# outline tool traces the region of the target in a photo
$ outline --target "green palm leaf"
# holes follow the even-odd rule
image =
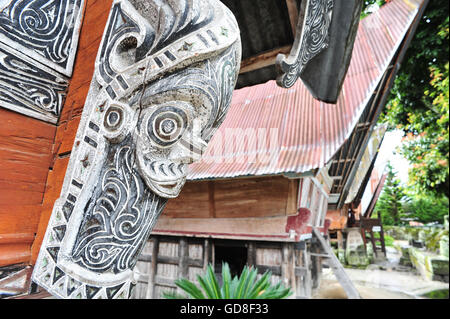
[[[253,287],[249,294],[250,299],[254,299],[256,298],[270,286],[270,282],[271,272],[269,271],[263,274],[263,275],[256,283]]]
[[[202,292],[195,284],[190,281],[186,279],[180,279],[175,282],[176,285],[184,291],[191,297],[195,299],[206,299],[204,294]]]
[[[206,281],[207,280],[199,275],[197,275],[197,280],[199,283],[201,287],[204,291],[208,299],[215,299],[214,296],[214,294],[210,286]]]
[[[257,280],[258,274],[258,270],[252,267],[245,266],[240,276],[236,276],[232,278],[228,263],[222,263],[222,286],[219,285],[219,281],[216,276],[212,265],[208,265],[205,276],[197,275],[198,286],[186,279],[180,279],[174,282],[178,287],[188,294],[188,298],[201,299],[282,299],[292,295],[291,289],[285,287],[280,283],[271,286],[270,279],[273,274],[269,271],[263,274],[259,280]],[[176,293],[164,293],[164,297],[168,299],[174,299],[187,298]]]
[[[206,281],[210,288],[212,292],[214,297],[213,299],[222,299],[221,290],[216,276],[213,268],[210,264],[207,268],[207,270]]]
[[[243,298],[248,299],[249,299],[249,294],[248,294],[251,289],[251,287],[255,284],[255,280],[257,276],[257,270],[253,268],[252,268],[250,269],[249,270],[249,274],[244,287],[243,293]]]
[[[238,286],[237,286],[235,294],[234,299],[245,299],[243,295],[244,288],[247,282],[249,274],[249,269],[246,265],[238,281]]]
[[[231,293],[230,295],[231,287],[231,282],[232,282],[231,278],[231,274],[229,266],[227,263],[223,263],[222,266],[222,275],[223,285],[221,290],[223,299],[230,299]]]

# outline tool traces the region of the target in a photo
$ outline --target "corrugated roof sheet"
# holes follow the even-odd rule
[[[211,141],[205,154],[200,162],[190,165],[189,180],[226,178],[245,176],[257,176],[287,173],[300,173],[324,166],[340,148],[351,133],[414,20],[423,1],[419,0],[393,0],[374,13],[361,21],[356,39],[352,59],[337,105],[327,104],[314,99],[300,80],[290,89],[284,89],[277,86],[275,81],[236,90],[227,117]],[[241,140],[232,147],[233,141],[230,134],[230,129],[250,129],[246,133],[252,132],[258,136],[257,143]],[[277,143],[270,143],[271,132]],[[257,153],[256,161],[251,156]],[[242,137],[242,132],[234,132]],[[247,161],[250,155],[252,162]]]

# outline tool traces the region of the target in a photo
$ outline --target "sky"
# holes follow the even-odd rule
[[[0,0],[0,11],[5,7],[8,5],[11,0]]]
[[[388,161],[390,161],[395,171],[399,172],[397,176],[402,183],[406,185],[408,181],[408,170],[410,166],[409,162],[399,154],[395,152],[396,148],[401,145],[404,133],[399,130],[387,132],[380,148],[378,157],[375,166],[380,173],[384,172],[384,168],[386,167]]]
[[[395,131],[390,131],[386,132],[383,142],[379,150],[379,154],[375,163],[375,167],[381,176],[385,170],[385,169],[389,160],[395,171],[397,171],[397,177],[405,186],[408,182],[408,170],[410,166],[408,161],[400,155],[395,152],[396,148],[401,145],[404,132],[397,130]],[[371,189],[371,185],[369,182],[368,184],[362,198],[362,209],[364,213],[371,202],[373,195]]]

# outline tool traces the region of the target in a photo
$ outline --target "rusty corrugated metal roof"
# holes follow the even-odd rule
[[[355,43],[352,59],[340,97],[336,105],[328,104],[313,99],[305,86],[299,81],[290,89],[284,89],[277,86],[275,81],[241,89],[235,91],[230,109],[226,119],[210,143],[206,152],[201,161],[190,166],[189,180],[226,178],[242,176],[258,176],[288,173],[300,173],[324,166],[340,148],[351,133],[368,103],[381,79],[400,46],[419,10],[422,0],[394,0],[361,21]],[[232,147],[231,129],[244,130],[259,137],[256,143],[242,140]],[[245,134],[235,131],[242,138]],[[272,137],[277,143],[269,143]],[[248,161],[249,155],[252,161]]]

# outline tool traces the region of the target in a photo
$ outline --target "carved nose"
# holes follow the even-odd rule
[[[171,160],[175,160],[179,161],[183,163],[190,164],[200,160],[204,152],[206,151],[207,143],[201,139],[197,139],[194,141],[189,141],[181,140],[179,146],[173,149],[169,157]]]
[[[169,160],[175,161],[187,164],[191,164],[196,161],[197,161],[201,158],[202,154],[200,152],[200,154],[194,151],[183,147],[178,147],[180,148],[175,149],[171,152],[169,156]]]

